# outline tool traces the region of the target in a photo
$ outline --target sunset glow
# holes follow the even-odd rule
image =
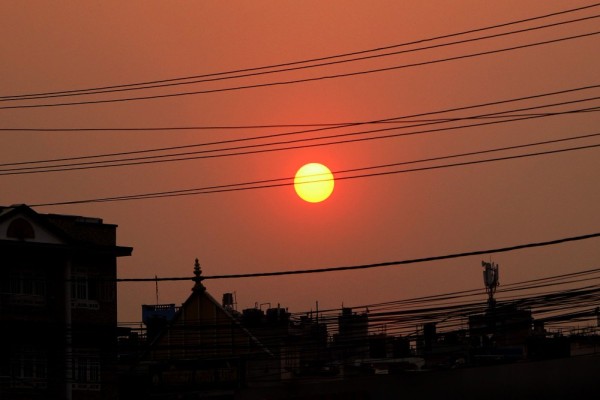
[[[2,44],[0,99],[0,220],[11,223],[2,208],[23,203],[32,209],[22,216],[28,223],[35,214],[84,216],[63,223],[94,228],[96,219],[118,226],[116,244],[135,247],[131,257],[119,257],[115,297],[105,306],[90,300],[98,295],[94,276],[83,293],[86,316],[116,307],[118,321],[144,330],[140,305],[183,304],[196,281],[191,281],[195,258],[201,264],[208,292],[219,301],[224,293],[235,294],[236,310],[281,308],[299,316],[308,312],[334,324],[327,336],[338,333],[336,309],[394,302],[479,289],[478,301],[486,302],[480,260],[502,264],[502,284],[571,274],[599,263],[600,239],[560,244],[554,249],[540,247],[482,257],[432,260],[423,267],[400,266],[263,277],[260,273],[366,265],[498,248],[600,232],[600,136],[593,136],[600,125],[600,46],[600,4],[592,1],[377,1],[327,1],[231,2],[214,1],[162,2],[91,2],[3,1],[0,15]],[[0,286],[31,305],[5,310],[50,322],[33,303],[52,303],[19,291],[40,285],[28,281],[32,271],[51,262],[23,251],[13,262],[3,253],[0,271],[24,278],[25,286],[0,280]],[[14,251],[58,232],[41,225],[33,237],[21,228],[9,239],[6,226],[0,226],[0,234]],[[6,345],[20,357],[39,347],[14,335],[23,346]],[[45,398],[66,398],[66,392],[53,396],[41,392],[37,376],[28,390]],[[333,174],[327,178],[304,164],[323,163]],[[46,389],[71,390],[67,382],[49,381]],[[390,336],[416,331],[396,325],[385,332]],[[256,277],[225,279],[220,276],[259,273]],[[27,389],[19,376],[15,382],[17,393]],[[3,351],[0,364],[14,359]],[[63,235],[47,245],[58,248]],[[454,320],[438,326],[444,333]],[[45,297],[58,294],[46,287]],[[570,322],[553,320],[552,326]]]
[[[324,165],[317,163],[309,163],[300,168],[295,175],[294,184],[296,192],[300,198],[308,202],[315,203],[321,202],[327,199],[333,191],[334,187],[334,177],[330,170]]]

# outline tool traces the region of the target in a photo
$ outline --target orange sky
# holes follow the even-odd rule
[[[197,256],[206,275],[330,267],[416,258],[540,241],[600,231],[600,152],[596,149],[485,164],[360,179],[339,180],[330,199],[315,205],[299,200],[292,187],[171,198],[35,208],[39,212],[94,216],[119,225],[118,244],[134,247],[133,257],[119,261],[119,277],[190,276]],[[109,86],[221,72],[327,56],[393,45],[514,21],[592,4],[588,1],[455,1],[343,1],[169,2],[159,3],[114,1],[93,3],[3,2],[0,8],[0,96]],[[368,121],[423,113],[599,84],[600,36],[596,36],[454,61],[344,78],[159,99],[101,104],[0,110],[0,128],[83,128],[300,124]],[[410,136],[257,154],[135,166],[24,175],[0,175],[0,204],[35,204],[173,190],[290,177],[306,162],[324,162],[333,172],[599,132],[600,114],[591,112]],[[207,281],[206,286],[217,299],[224,292],[236,292],[239,309],[259,303],[281,304],[293,312],[344,305],[349,306],[482,287],[480,256],[447,261],[372,270],[300,276]],[[107,132],[29,132],[1,131],[0,161],[6,163],[140,150],[288,132],[292,127],[250,130]],[[441,59],[598,31],[600,18],[543,30],[407,54],[272,75],[122,93],[0,103],[0,107],[152,95],[251,85],[369,70]],[[600,252],[597,239],[582,242],[492,256],[501,267],[500,284],[597,267]],[[140,321],[142,304],[156,302],[154,283],[119,283],[119,321]],[[599,96],[600,88],[550,98],[422,118],[455,118]],[[191,282],[167,282],[160,284],[160,303],[182,303],[190,293]],[[474,37],[600,14],[600,6],[575,13],[468,36]],[[600,143],[598,138],[468,158],[470,160]],[[599,106],[599,100],[542,110],[552,112]],[[353,131],[348,129],[302,135],[300,139]]]

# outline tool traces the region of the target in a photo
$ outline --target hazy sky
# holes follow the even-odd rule
[[[306,162],[322,162],[339,177],[399,170],[600,144],[599,136],[473,156],[346,173],[342,171],[600,133],[600,113],[584,112],[540,117],[545,114],[600,107],[600,92],[600,88],[439,114],[433,112],[600,85],[600,34],[479,56],[461,57],[600,31],[600,18],[454,45],[437,45],[599,15],[600,6],[543,19],[359,55],[365,56],[403,51],[399,54],[299,70],[132,91],[0,102],[0,164],[14,163],[183,146],[299,131],[299,127],[205,130],[24,132],[6,128],[137,128],[317,124],[370,121],[416,115],[409,120],[424,126],[316,140],[320,137],[402,126],[378,124],[128,156],[145,156],[269,144],[252,150],[295,146],[295,149],[150,164],[56,172],[6,175],[6,169],[50,164],[0,166],[0,204],[39,204],[179,190],[291,177]],[[555,239],[600,231],[600,149],[589,149],[503,161],[337,181],[333,195],[323,203],[309,204],[299,199],[291,186],[156,199],[35,207],[38,212],[93,216],[118,225],[118,244],[134,247],[133,256],[119,260],[118,275],[122,278],[191,276],[195,257],[199,258],[205,275],[213,275],[344,266],[417,258]],[[591,5],[592,1],[342,1],[154,2],[5,2],[0,3],[0,97],[114,86],[166,80],[282,64],[409,43]],[[210,280],[205,286],[219,300],[223,292],[235,292],[239,309],[270,302],[298,311],[350,306],[482,287],[481,256],[369,270],[265,278]],[[600,254],[599,240],[594,240],[494,255],[491,259],[500,264],[500,284],[597,267]],[[119,283],[119,321],[140,321],[142,304],[156,303],[155,284],[151,283]],[[164,282],[159,285],[159,303],[182,303],[190,293],[192,282]],[[444,122],[439,119],[463,118],[502,112],[541,118],[456,129],[447,128],[500,120],[483,118]],[[6,108],[17,106],[97,101],[205,91],[213,92],[141,100],[45,107]],[[434,129],[438,131],[407,136],[339,143],[344,140]],[[310,81],[306,79],[381,69],[386,71]],[[329,141],[337,144],[297,148]],[[300,79],[303,83],[270,85]],[[569,102],[555,107],[531,108]],[[273,146],[273,142],[297,141]]]

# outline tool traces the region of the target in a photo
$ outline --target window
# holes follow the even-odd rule
[[[8,279],[4,279],[0,280],[0,293],[9,294],[10,304],[33,305],[42,305],[46,303],[46,279],[44,275],[39,273],[35,273],[32,271],[11,271],[8,275]]]
[[[72,308],[94,309],[93,310],[99,309],[99,304],[97,300],[97,281],[86,276],[82,275],[73,275],[71,278],[71,304]]]
[[[10,294],[20,294],[40,296],[46,296],[46,281],[43,275],[36,274],[31,271],[13,271],[9,273],[8,279],[2,279],[0,286],[0,292]]]
[[[32,346],[26,346],[18,345],[13,347],[8,351],[9,357],[8,356],[9,364],[3,366],[2,370],[9,373],[11,387],[36,388],[43,388],[47,386],[47,357],[43,351]]]
[[[73,308],[78,308],[99,309],[99,302],[114,302],[116,297],[116,285],[114,281],[105,277],[101,277],[88,274],[84,269],[80,268],[72,275],[71,282],[71,299]]]
[[[84,300],[88,300],[88,281],[87,277],[77,276],[73,276],[71,282],[71,295],[72,299]]]
[[[26,220],[22,218],[16,218],[15,220],[11,221],[7,229],[6,237],[12,238],[16,238],[20,240],[31,239],[35,238],[35,232],[31,224]]]
[[[80,355],[75,357],[74,356],[73,375],[73,389],[84,390],[100,390],[100,362],[99,357],[91,355]]]

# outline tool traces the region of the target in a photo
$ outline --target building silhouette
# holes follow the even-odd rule
[[[238,315],[230,308],[221,304],[208,293],[202,283],[200,267],[196,259],[195,271],[196,279],[190,295],[179,308],[172,308],[171,305],[143,306],[145,312],[153,315],[147,327],[149,333],[144,344],[139,347],[137,356],[126,359],[121,370],[121,393],[123,397],[169,399],[180,395],[189,398],[232,398],[234,391],[250,382],[257,384],[268,382],[279,375],[279,359],[266,347],[241,323]]]
[[[0,208],[0,322],[3,332],[3,339],[0,343],[0,399],[114,399],[117,395],[117,353],[115,332],[117,323],[116,283],[117,258],[131,255],[133,248],[116,245],[116,225],[102,223],[102,219],[68,215],[40,214],[24,204]]]
[[[358,312],[343,307],[336,317],[321,318],[318,314],[293,315],[279,305],[262,309],[262,304],[237,312],[231,294],[226,293],[220,305],[204,288],[198,265],[192,293],[182,305],[144,305],[148,335],[144,345],[138,346],[137,359],[128,358],[122,376],[122,396],[161,399],[193,398],[230,399],[395,399],[401,397],[434,397],[476,399],[493,387],[494,391],[485,395],[491,399],[512,398],[564,398],[568,393],[579,394],[598,389],[597,380],[592,379],[600,352],[600,337],[592,331],[579,337],[552,336],[544,329],[543,320],[535,321],[530,309],[520,306],[518,302],[488,302],[463,315],[464,325],[450,330],[443,322],[449,317],[434,313],[424,315],[424,321],[413,335],[389,334],[370,325],[369,311]],[[415,310],[405,310],[404,314],[414,314]],[[554,380],[546,382],[548,375]]]
[[[143,330],[116,327],[116,258],[131,255],[133,249],[116,245],[116,225],[106,224],[99,218],[37,213],[25,204],[0,208],[0,322],[4,331],[0,347],[0,399],[113,399],[117,398],[188,399],[393,399],[405,397],[480,399],[483,392],[487,398],[574,398],[600,389],[600,381],[594,378],[600,365],[600,338],[597,327],[567,336],[548,331],[546,326],[579,318],[595,318],[600,326],[600,310],[597,305],[600,287],[543,295],[542,302],[559,308],[576,297],[586,306],[569,313],[551,313],[536,319],[529,299],[498,301],[492,296],[498,283],[497,267],[484,275],[489,301],[431,308],[357,312],[350,308],[296,316],[280,305],[263,304],[237,312],[235,295],[225,292],[221,304],[204,288],[201,267],[196,259],[190,294],[181,304],[142,305]],[[415,331],[386,329],[387,322],[404,324],[415,323]],[[487,270],[496,265],[483,263]]]

